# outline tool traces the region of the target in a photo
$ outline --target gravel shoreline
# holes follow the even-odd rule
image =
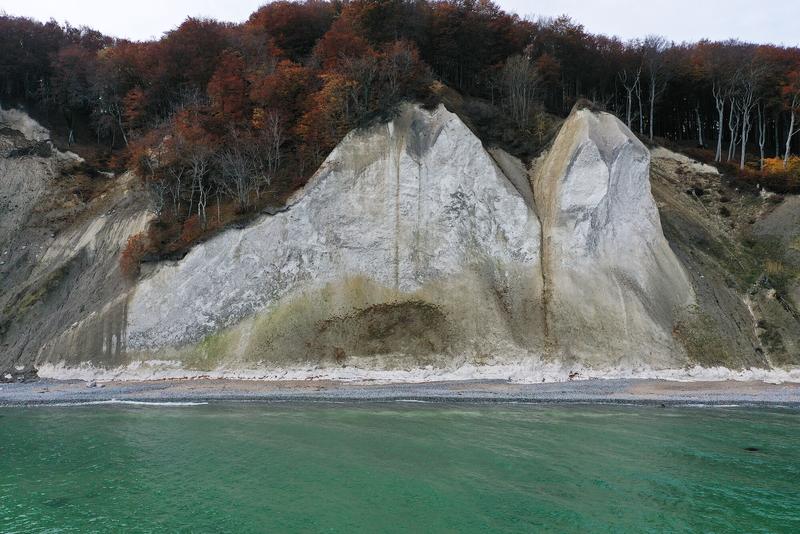
[[[322,380],[294,381],[265,381],[209,379],[135,382],[115,381],[103,383],[89,383],[82,381],[39,380],[34,382],[0,384],[0,406],[23,406],[121,402],[125,403],[212,402],[222,401],[375,402],[402,401],[453,402],[581,403],[727,405],[780,406],[800,408],[800,383],[771,384],[762,382],[719,381],[715,382],[684,382],[638,379],[603,379],[541,384],[516,384],[505,381],[487,380],[410,383],[375,383]]]

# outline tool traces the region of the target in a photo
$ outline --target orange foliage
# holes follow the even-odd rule
[[[362,57],[373,52],[366,40],[349,30],[334,28],[326,34],[318,43],[314,51],[315,56],[320,60],[324,69],[329,70],[335,69],[343,58]]]
[[[247,23],[248,28],[262,30],[274,40],[276,46],[285,52],[291,58],[295,60],[304,59],[311,51],[316,43],[328,30],[334,18],[334,10],[332,5],[326,2],[297,2],[281,0],[269,3],[253,13]]]
[[[252,79],[250,97],[254,103],[262,107],[277,109],[287,116],[298,117],[304,104],[305,97],[314,87],[314,74],[310,69],[288,60],[283,60],[277,64],[273,73],[265,77]]]
[[[143,232],[130,236],[125,247],[120,255],[119,262],[120,269],[123,275],[128,278],[134,279],[138,276],[140,268],[140,264],[148,249],[149,241],[147,234]]]
[[[228,121],[241,122],[246,115],[248,104],[248,86],[245,76],[245,63],[240,53],[227,49],[222,55],[217,68],[208,85],[207,91],[212,103],[214,113],[219,117]]]
[[[128,126],[134,128],[140,126],[145,117],[146,111],[146,97],[144,92],[138,85],[127,93],[123,100],[124,112],[124,119]]]
[[[312,96],[309,110],[301,118],[296,129],[298,134],[304,142],[304,156],[310,159],[313,164],[318,163],[322,158],[352,126],[351,119],[348,113],[348,94],[356,86],[355,82],[340,74],[331,73],[322,75],[323,83],[323,88]]]
[[[228,123],[227,117],[222,115],[215,116],[216,120],[210,120],[208,110],[201,107],[188,107],[175,114],[167,130],[169,138],[165,144],[166,148],[174,150],[179,147],[175,144],[187,142],[192,145],[212,146],[219,141],[219,133]]]
[[[764,161],[764,172],[768,174],[785,173],[794,174],[800,176],[800,156],[791,156],[785,169],[783,159],[779,158],[766,158]]]
[[[185,246],[194,243],[197,239],[203,235],[204,231],[200,218],[196,215],[191,215],[183,224],[181,234],[179,239],[179,243]]]

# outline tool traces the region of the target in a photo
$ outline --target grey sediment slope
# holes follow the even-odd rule
[[[585,380],[559,383],[521,384],[491,380],[414,383],[362,383],[327,381],[258,381],[198,379],[194,380],[169,380],[153,382],[112,382],[90,385],[82,381],[46,381],[0,385],[0,406],[20,406],[117,402],[204,402],[227,401],[363,402],[412,401],[444,402],[583,403],[693,405],[742,405],[800,407],[800,383],[771,384],[760,382],[682,382],[634,379],[606,380]]]

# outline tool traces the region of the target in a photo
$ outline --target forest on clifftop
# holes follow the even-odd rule
[[[460,113],[486,144],[501,146],[526,160],[539,153],[557,123],[581,97],[618,116],[644,140],[675,146],[728,172],[742,188],[766,187],[778,192],[800,191],[800,158],[794,157],[800,126],[800,49],[735,41],[675,43],[654,35],[631,41],[589,33],[571,18],[530,20],[505,12],[488,0],[308,0],[299,2],[279,1],[262,6],[243,25],[191,18],[156,41],[134,42],[110,37],[88,28],[7,16],[0,16],[0,105],[25,107],[52,130],[55,141],[83,155],[94,167],[121,171],[133,167],[152,198],[158,217],[148,233],[131,239],[122,264],[133,275],[142,256],[177,253],[227,224],[282,204],[290,193],[303,185],[348,130],[390,117],[400,101],[413,100],[431,106],[443,101]]]

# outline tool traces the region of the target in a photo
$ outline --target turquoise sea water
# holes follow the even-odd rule
[[[51,408],[0,408],[0,532],[394,532],[800,532],[800,412],[777,409],[582,406],[467,405],[388,403],[380,404],[222,404],[189,407],[94,406]]]

